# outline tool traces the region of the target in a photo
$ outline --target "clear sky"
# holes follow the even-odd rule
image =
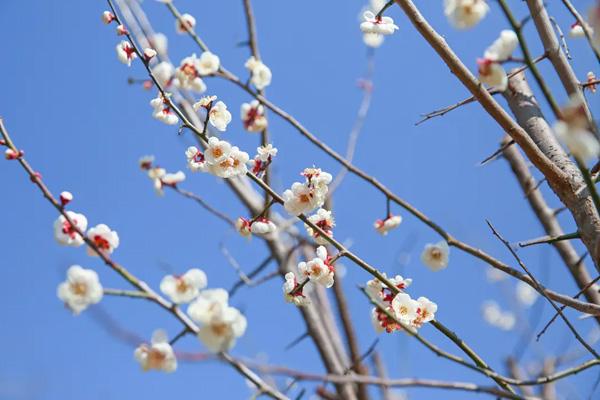
[[[267,256],[261,240],[246,241],[195,204],[171,193],[160,199],[136,163],[140,156],[152,153],[167,170],[185,170],[184,150],[193,139],[153,119],[148,102],[155,94],[127,84],[127,77],[142,78],[144,71],[139,63],[129,69],[116,60],[114,26],[106,27],[99,20],[105,1],[1,0],[0,5],[0,36],[4,38],[2,47],[0,112],[16,142],[55,193],[69,189],[76,197],[71,209],[86,214],[91,224],[106,223],[118,231],[122,241],[113,258],[156,288],[166,270],[182,272],[195,265],[207,271],[210,287],[229,287],[237,278],[218,248],[224,243],[247,271]],[[72,263],[97,270],[105,287],[126,288],[123,282],[82,249],[58,247],[51,233],[56,214],[14,163],[4,162],[0,168],[2,223],[0,233],[2,257],[0,399],[92,399],[173,398],[196,395],[202,398],[247,398],[251,393],[244,381],[227,366],[216,363],[181,363],[176,374],[142,373],[133,359],[131,346],[108,334],[93,316],[107,313],[124,328],[148,340],[154,328],[164,327],[172,335],[180,330],[175,320],[155,306],[142,301],[111,298],[74,318],[56,298],[56,287]],[[388,11],[401,29],[376,51],[373,104],[358,144],[355,162],[461,239],[515,265],[506,250],[494,239],[484,221],[487,217],[511,241],[529,239],[543,234],[503,159],[479,168],[478,163],[496,149],[503,132],[475,103],[416,127],[420,114],[465,98],[468,94],[395,6]],[[338,151],[343,151],[362,96],[356,82],[366,71],[366,53],[357,24],[363,0],[301,1],[254,0],[262,56],[274,73],[267,95]],[[374,220],[385,215],[385,200],[377,191],[350,176],[335,196],[336,236],[364,258],[389,274],[401,273],[414,279],[411,295],[425,295],[439,304],[438,319],[456,331],[493,366],[504,373],[504,358],[514,350],[520,334],[500,331],[483,322],[480,311],[483,300],[495,299],[511,310],[514,282],[492,285],[485,280],[486,265],[452,249],[449,268],[435,274],[421,265],[418,255],[425,244],[439,240],[437,236],[401,209],[392,209],[405,218],[399,229],[382,238],[371,228]],[[231,301],[248,316],[248,330],[231,353],[314,372],[323,372],[310,340],[286,351],[284,346],[305,331],[296,309],[283,302],[279,279],[254,289],[243,288]],[[248,49],[236,45],[247,38],[241,1],[204,2],[177,0],[178,8],[197,16],[197,30],[229,70],[243,76]],[[438,358],[403,333],[383,337],[378,347],[386,358],[390,376],[469,381],[488,385],[486,378]],[[282,191],[296,179],[300,170],[314,164],[335,174],[340,168],[278,117],[270,119],[274,144],[280,151],[274,166],[276,190]],[[483,23],[467,33],[453,30],[443,16],[441,0],[417,1],[423,12],[470,67],[507,24],[495,3]],[[566,294],[577,290],[552,249],[534,246],[519,253],[545,284]],[[369,278],[360,268],[347,263],[346,288],[362,347],[365,351],[376,335],[370,324],[370,307],[355,287]],[[228,104],[235,117],[224,137],[252,153],[258,138],[242,130],[238,106],[249,97],[228,83],[211,78],[208,89]],[[242,207],[226,186],[207,175],[190,175],[182,187],[194,191],[233,217],[244,215]],[[142,3],[156,29],[168,34],[171,59],[178,60],[198,50],[187,36],[175,36],[173,19],[161,4],[148,0]],[[530,362],[577,347],[560,320],[540,342],[529,346],[523,360]],[[557,386],[563,398],[587,398],[598,372],[591,370]],[[582,41],[569,40],[575,71],[582,80],[593,65],[592,54]],[[470,399],[481,395],[407,389],[411,399]],[[429,325],[421,332],[446,350],[459,351]],[[539,304],[521,314],[527,320],[551,316],[548,305]],[[572,21],[555,1],[548,7],[565,31]],[[561,103],[566,97],[553,72],[541,66]],[[177,350],[203,351],[197,340],[189,336],[176,345]],[[526,28],[533,54],[541,54],[539,41],[530,23]],[[591,330],[593,321],[577,321],[582,333]],[[526,15],[523,2],[512,2],[519,17]],[[574,229],[571,219],[562,216],[566,232]],[[591,100],[592,111],[600,112],[598,97]],[[559,202],[544,188],[553,207]],[[576,2],[585,8],[591,1]]]

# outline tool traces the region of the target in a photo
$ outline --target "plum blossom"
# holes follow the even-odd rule
[[[257,101],[259,100],[254,100],[249,103],[243,103],[241,106],[241,118],[245,129],[250,132],[260,132],[267,128],[268,122],[265,116],[264,106]]]
[[[155,157],[151,155],[145,155],[140,158],[138,162],[139,166],[142,170],[150,170],[152,167]]]
[[[8,160],[15,160],[23,156],[23,151],[17,151],[10,148],[7,148],[5,151],[5,158]]]
[[[177,360],[171,345],[169,343],[166,333],[160,329],[154,332],[150,345],[143,343],[134,350],[134,357],[141,367],[143,371],[155,370],[169,373],[174,372],[177,368]]]
[[[189,30],[193,30],[196,24],[196,18],[191,15],[187,13],[181,15],[180,19],[175,20],[175,29],[178,34],[186,34]]]
[[[217,99],[217,96],[213,95],[211,96],[206,96],[202,97],[199,101],[193,104],[193,109],[196,111],[200,109],[200,108],[204,108],[208,110],[212,108],[213,101]]]
[[[109,24],[117,18],[115,16],[112,12],[108,11],[104,11],[102,15],[102,19],[103,23],[108,25]]]
[[[206,172],[208,167],[204,155],[198,148],[194,146],[189,146],[185,153],[187,161],[187,165],[189,169],[193,172],[197,172],[199,171]]]
[[[70,203],[73,199],[73,197],[72,193],[67,191],[64,191],[60,193],[59,198],[62,206],[64,207]]]
[[[483,318],[487,323],[493,326],[506,331],[512,330],[516,322],[514,314],[508,311],[503,311],[498,304],[494,301],[489,300],[485,302],[482,306],[482,310]]]
[[[333,237],[333,230],[332,230],[335,225],[335,221],[331,211],[321,208],[317,210],[316,214],[311,215],[308,220],[323,230],[329,237]],[[326,239],[317,231],[312,229],[310,226],[305,224],[305,227],[308,235],[312,236],[317,244],[324,245],[328,243]]]
[[[90,241],[92,241],[98,250],[105,255],[112,254],[115,249],[119,247],[119,237],[116,231],[112,231],[107,225],[103,224],[99,224],[94,227],[89,229],[87,236]],[[98,255],[92,247],[88,247],[88,254],[91,256],[96,256]]]
[[[272,76],[272,71],[260,60],[258,60],[253,56],[247,60],[245,64],[245,68],[248,69],[251,75],[250,81],[258,90],[262,90],[271,84]]]
[[[116,46],[116,50],[117,56],[119,61],[128,66],[131,66],[132,61],[137,58],[137,54],[134,47],[127,41],[122,41]]]
[[[180,183],[184,181],[186,177],[182,171],[178,171],[174,173],[164,173],[160,179],[155,181],[155,189],[158,195],[164,195],[163,188],[164,186],[175,187]]]
[[[188,308],[188,313],[193,320],[202,325],[198,334],[198,337],[209,350],[213,352],[227,351],[235,345],[236,340],[244,334],[247,326],[246,318],[235,308],[228,305],[228,293],[222,289],[203,290]]]
[[[389,214],[385,219],[381,220],[381,219],[376,220],[374,224],[376,231],[382,235],[387,235],[389,231],[395,229],[400,225],[402,221],[402,217],[398,215],[394,216]]]
[[[485,50],[483,58],[477,60],[479,71],[479,78],[481,82],[497,88],[502,91],[506,90],[508,83],[508,78],[504,69],[501,63],[509,59],[519,43],[518,37],[514,31],[508,30],[503,30],[498,38]]]
[[[593,71],[589,71],[586,76],[587,80],[586,83],[588,83],[587,89],[588,89],[593,93],[597,92],[596,91],[596,84],[597,78]]]
[[[527,307],[533,305],[536,301],[539,296],[538,292],[534,288],[523,281],[519,281],[516,285],[515,291],[517,300],[522,304]]]
[[[124,25],[120,24],[122,25],[118,25],[116,29],[117,35],[120,36],[128,35],[129,33],[127,29]]]
[[[209,122],[218,130],[222,132],[226,130],[227,126],[231,121],[232,117],[231,113],[227,109],[226,103],[219,101],[211,107],[209,111]]]
[[[211,164],[209,161],[209,172],[221,178],[231,178],[237,176],[247,174],[247,168],[246,164],[249,159],[249,155],[245,152],[241,151],[237,146],[232,146],[226,158],[218,163]]]
[[[241,217],[240,217],[236,220],[235,227],[236,229],[239,234],[244,237],[250,237],[252,234],[251,225],[251,221],[245,218]]]
[[[168,44],[168,39],[166,35],[162,33],[158,32],[156,33],[155,33],[149,38],[149,42],[152,47],[156,50],[158,54],[162,55],[166,55],[167,54]]]
[[[157,55],[157,51],[151,48],[145,48],[143,53],[146,61],[149,61]]]
[[[413,299],[406,293],[398,293],[393,299],[391,303],[394,313],[395,317],[403,323],[409,325],[418,317],[418,312],[420,303]]]
[[[476,25],[485,17],[489,10],[489,6],[485,0],[444,0],[444,13],[452,25],[459,29],[467,29]]]
[[[198,296],[201,290],[207,286],[207,277],[204,271],[197,268],[194,268],[179,276],[168,275],[163,278],[160,284],[160,290],[171,299],[172,302],[177,304],[188,303]]]
[[[375,33],[363,33],[363,41],[365,45],[369,47],[376,48],[380,47],[383,43],[385,38],[383,35]]]
[[[228,158],[232,148],[231,144],[229,142],[222,140],[217,139],[219,138],[212,136],[214,137],[209,138],[208,145],[205,154],[206,159],[209,164],[213,165],[218,164],[224,161]]]
[[[162,88],[166,88],[170,86],[172,82],[175,70],[174,66],[170,62],[162,61],[154,66],[151,70],[153,75],[159,84]]]
[[[316,257],[307,262],[302,262],[298,264],[298,269],[300,274],[308,278],[313,282],[320,284],[329,289],[334,283],[335,268],[331,263],[331,259],[328,255],[325,246],[319,246],[316,251]]]
[[[84,242],[83,237],[76,231],[75,226],[80,232],[85,232],[88,223],[87,219],[83,214],[79,214],[72,211],[65,212],[73,224],[73,225],[66,219],[64,215],[60,215],[54,224],[54,236],[57,242],[62,245],[76,247],[81,246]]]
[[[572,155],[583,162],[594,159],[600,155],[600,144],[592,132],[591,132],[585,109],[585,100],[581,94],[576,94],[571,96],[568,103],[561,111],[561,119],[554,124],[553,128],[556,135],[567,147],[570,151]]]
[[[387,292],[391,293],[388,287],[384,286],[383,282],[376,278],[368,281],[366,287],[366,291],[372,298],[386,300]],[[408,278],[404,278],[400,275],[396,275],[395,277],[388,279],[386,273],[383,273],[383,277],[387,279],[391,283],[401,292],[408,287],[412,283],[412,279]],[[386,301],[390,301],[393,296],[390,296]]]
[[[250,170],[253,174],[257,176],[266,170],[268,166],[272,161],[273,157],[277,156],[278,149],[274,147],[270,143],[264,146],[259,146],[257,149],[257,154],[254,159],[249,161]]]
[[[569,33],[569,36],[573,38],[584,38],[585,36],[585,32],[582,26],[579,22],[580,21],[577,21],[571,25]],[[588,28],[592,29],[589,27],[588,27]]]
[[[60,284],[57,289],[57,296],[76,316],[90,305],[98,303],[103,298],[103,290],[96,272],[90,269],[85,269],[78,265],[73,265],[68,269],[66,281]]]
[[[399,29],[397,25],[395,25],[393,20],[391,17],[383,16],[378,16],[373,12],[368,10],[364,12],[363,17],[364,21],[360,24],[360,28],[363,33],[370,33],[382,35],[389,35],[394,34],[395,30]]]
[[[435,244],[427,244],[424,249],[421,255],[421,261],[434,272],[444,269],[448,266],[449,256],[449,247],[446,241],[443,240]]]
[[[304,306],[310,304],[310,300],[308,296],[304,292],[307,288],[306,283],[301,289],[294,272],[288,272],[285,276],[285,281],[282,288],[284,294],[284,298],[286,302],[295,304],[297,306]]]
[[[218,56],[214,54],[209,51],[204,51],[201,55],[199,59],[198,66],[198,73],[201,75],[208,75],[216,73],[220,67],[220,60]]]
[[[307,213],[318,207],[320,207],[324,204],[328,190],[328,185],[332,179],[331,174],[324,172],[317,168],[306,168],[302,174],[306,179],[305,183],[295,182],[290,189],[286,190],[283,194],[284,203],[284,207],[288,213],[295,216],[300,214]]]
[[[177,79],[174,83],[180,88],[186,90],[192,90],[201,93],[206,92],[206,86],[200,76],[200,70],[203,68],[195,53],[191,56],[187,57],[182,60],[179,67],[175,70],[175,75]]]
[[[150,101],[151,108],[153,106],[153,117],[158,120],[168,125],[174,125],[178,123],[179,119],[177,115],[173,112],[169,98],[165,98],[161,93],[155,98]]]
[[[263,217],[260,217],[252,221],[251,226],[251,233],[259,235],[264,235],[269,234],[275,232],[277,228],[275,224],[267,218]]]
[[[437,309],[437,304],[431,301],[426,297],[421,296],[417,300],[418,304],[417,317],[411,324],[413,327],[420,328],[423,324],[434,320]]]

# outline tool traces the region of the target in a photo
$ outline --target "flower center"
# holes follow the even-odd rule
[[[85,295],[87,291],[87,286],[85,283],[81,282],[75,282],[70,284],[70,288],[72,292],[76,295],[81,296]]]
[[[110,248],[110,244],[103,236],[99,235],[95,235],[93,239],[94,244],[100,249],[103,250],[109,250]]]

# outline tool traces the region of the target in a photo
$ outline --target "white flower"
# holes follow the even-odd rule
[[[538,292],[534,288],[522,281],[519,281],[516,286],[516,296],[518,301],[525,306],[530,306],[534,304],[538,297]]]
[[[151,70],[153,75],[157,81],[159,85],[163,88],[169,87],[172,81],[175,69],[171,63],[166,61],[162,61],[154,66]]]
[[[137,57],[134,47],[127,41],[121,41],[116,47],[116,51],[119,61],[126,65],[131,66],[131,62]]]
[[[420,305],[420,303],[413,299],[406,293],[398,293],[393,299],[391,304],[394,312],[395,317],[401,322],[405,324],[409,325],[417,318]]]
[[[257,101],[258,100],[254,100],[250,103],[243,103],[241,107],[241,118],[245,129],[250,132],[260,132],[267,128],[268,124],[267,120],[264,114],[264,106]]]
[[[565,143],[572,155],[584,162],[594,159],[600,155],[600,144],[589,128],[585,110],[585,99],[580,95],[573,95],[566,106],[562,108],[561,116],[562,120],[557,121],[553,127],[555,134],[561,141]]]
[[[581,38],[585,37],[585,33],[583,27],[578,21],[571,25],[569,33],[569,36],[573,38]]]
[[[375,33],[364,33],[363,36],[363,43],[369,47],[376,48],[380,47],[383,43],[385,38],[383,35]]]
[[[272,78],[272,74],[270,69],[261,61],[252,56],[247,61],[244,66],[250,71],[251,75],[250,82],[257,88],[255,89],[261,90],[270,85]]]
[[[196,19],[191,15],[186,13],[182,15],[181,14],[181,18],[176,20],[175,23],[175,29],[178,34],[184,34],[188,32],[188,29],[193,30],[196,24]]]
[[[271,221],[263,217],[259,218],[252,222],[251,227],[251,231],[253,234],[264,235],[269,234],[275,232],[277,228],[275,224]]]
[[[149,40],[149,44],[161,55],[163,56],[167,54],[168,44],[168,40],[167,36],[162,33],[154,33]]]
[[[63,207],[67,205],[73,200],[73,196],[71,192],[65,191],[64,191],[60,193],[59,197],[61,204]]]
[[[322,203],[316,195],[315,193],[315,189],[310,187],[306,184],[295,182],[292,187],[284,192],[282,196],[284,200],[284,209],[290,214],[294,216],[307,213],[321,205]]]
[[[175,70],[176,81],[176,85],[182,89],[187,90],[192,90],[201,93],[206,92],[206,86],[200,76],[200,70],[201,68],[200,61],[194,53],[193,55],[185,58],[181,61],[180,66]]]
[[[99,281],[97,273],[90,269],[85,269],[77,265],[73,265],[67,270],[67,280],[59,285],[57,291],[57,295],[73,313],[77,315],[84,310],[90,305],[98,303],[103,298],[103,289]]]
[[[383,282],[376,278],[368,281],[366,287],[366,291],[373,299],[382,298],[382,300],[385,296],[385,291],[391,291]],[[408,278],[404,278],[400,275],[396,275],[395,277],[389,279],[390,283],[391,283],[402,292],[402,291],[412,284],[412,279]],[[383,276],[387,279],[386,273],[383,273]]]
[[[449,256],[449,247],[446,241],[443,240],[435,244],[427,244],[424,249],[421,255],[421,261],[434,272],[445,268],[448,266]]]
[[[104,11],[102,15],[102,20],[104,24],[110,24],[112,21],[116,19],[113,13],[109,11]]]
[[[180,171],[173,173],[167,173],[162,169],[158,169],[162,171],[157,171],[160,176],[154,179],[154,185],[156,193],[160,196],[164,195],[163,187],[165,186],[176,187],[178,183],[183,182],[186,177],[184,172]]]
[[[220,67],[220,60],[218,56],[214,54],[209,51],[206,51],[201,54],[198,64],[198,71],[200,75],[208,75],[216,73]]]
[[[482,312],[484,320],[491,325],[503,330],[507,331],[512,329],[516,323],[516,319],[514,315],[510,312],[506,312],[502,311],[498,304],[493,301],[486,301],[482,306]]]
[[[247,324],[246,318],[236,309],[228,305],[228,295],[226,291],[222,289],[204,290],[188,308],[188,313],[193,320],[202,325],[198,337],[210,351],[216,352],[229,350],[235,343],[236,339],[242,336],[245,331]]]
[[[264,146],[257,147],[257,156],[261,161],[265,162],[269,161],[278,154],[278,149],[274,147],[270,143]]]
[[[311,215],[308,220],[323,230],[329,237],[333,237],[333,233],[332,229],[335,225],[335,221],[333,217],[332,212],[321,208],[318,209],[316,214]],[[324,238],[321,235],[318,231],[314,230],[309,226],[305,224],[305,227],[308,235],[312,236],[317,244],[325,245],[329,242]]]
[[[157,51],[151,48],[145,48],[143,53],[146,60],[148,61],[150,60],[157,55]]]
[[[157,98],[152,99],[150,103],[151,107],[153,107],[153,117],[158,120],[168,125],[174,125],[178,123],[179,119],[177,115],[172,111],[169,100],[163,98],[162,94],[159,94]]]
[[[299,284],[294,273],[289,271],[285,276],[285,281],[282,288],[286,302],[295,304],[297,306],[302,306],[310,304],[310,299],[306,295],[303,290],[307,288],[306,284],[302,289],[297,289]]]
[[[62,245],[76,247],[81,246],[84,242],[83,238],[76,231],[69,221],[62,215],[60,215],[54,224],[54,236],[57,242]],[[79,214],[72,211],[67,211],[66,213],[73,224],[77,228],[82,232],[86,232],[88,220],[83,214]]]
[[[511,30],[503,30],[498,38],[486,50],[484,54],[484,58],[490,60],[498,62],[504,61],[510,58],[512,54],[518,45],[519,41],[517,36],[515,32]]]
[[[202,97],[199,101],[193,104],[193,109],[196,111],[200,109],[200,108],[204,108],[208,109],[212,107],[212,103],[217,99],[217,96],[213,95],[214,96],[206,96]]]
[[[204,155],[199,149],[194,146],[189,146],[185,153],[188,167],[192,172],[199,172],[197,171],[206,172],[208,167]]]
[[[481,21],[489,11],[489,7],[485,0],[444,0],[444,13],[453,26],[459,29],[465,29],[473,27]]]
[[[123,36],[128,34],[129,33],[125,26],[121,24],[117,26],[116,31],[118,36]]]
[[[202,270],[195,268],[189,270],[184,274],[180,276],[167,275],[162,280],[160,284],[160,290],[171,299],[171,301],[178,304],[191,302],[199,294],[201,289],[204,289],[207,285],[207,276]]]
[[[233,307],[226,307],[219,315],[215,315],[208,324],[203,325],[198,333],[198,337],[207,348],[214,353],[229,350],[235,345],[237,339],[244,334],[247,326],[247,321],[243,314],[237,309]]]
[[[477,61],[478,63],[479,79],[482,83],[495,87],[499,90],[502,91],[506,90],[508,83],[508,78],[506,72],[501,64],[487,59],[478,59]]]
[[[309,279],[326,287],[329,288],[334,285],[334,267],[329,263],[329,259],[325,247],[319,246],[316,251],[317,257],[307,262],[302,262],[298,264],[298,269],[301,274]]]
[[[108,255],[112,253],[119,245],[119,237],[117,232],[111,230],[107,225],[103,224],[98,224],[87,232],[88,239],[92,241],[95,245],[97,249],[101,251],[104,255]],[[97,253],[90,246],[88,249],[88,254],[92,256],[97,256]]]
[[[222,178],[230,178],[248,173],[246,164],[249,159],[249,155],[245,152],[241,151],[238,147],[234,146],[230,150],[227,158],[218,163],[213,164],[209,162],[210,166],[209,171],[215,175]]]
[[[205,157],[208,163],[212,165],[218,164],[228,159],[232,148],[231,144],[224,140],[220,140],[215,136],[209,138],[208,144],[207,148],[205,152]]]
[[[398,215],[394,216],[391,215],[383,220],[376,220],[374,224],[374,228],[382,235],[386,235],[391,230],[396,228],[400,225],[402,221],[402,217]]]
[[[363,33],[371,33],[383,35],[389,35],[393,34],[395,30],[400,29],[394,23],[393,18],[385,16],[378,17],[371,11],[365,11],[363,15],[364,22],[360,23],[360,28]]]
[[[250,237],[252,234],[251,225],[249,220],[245,218],[241,217],[240,217],[236,220],[235,225],[236,230],[241,236],[246,237]]]
[[[137,360],[144,371],[155,370],[170,373],[175,371],[177,367],[177,362],[175,354],[166,336],[165,332],[161,330],[156,330],[153,335],[152,340],[150,345],[143,343],[134,352],[134,358]]]
[[[232,117],[231,113],[227,109],[227,107],[224,102],[220,101],[213,105],[209,112],[209,122],[218,130],[222,132],[226,130],[227,126],[231,121]]]
[[[417,300],[418,304],[417,317],[412,323],[413,326],[419,328],[425,323],[432,321],[435,317],[435,313],[437,312],[437,304],[431,301],[425,297],[419,297]]]

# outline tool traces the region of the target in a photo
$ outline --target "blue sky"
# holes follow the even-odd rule
[[[185,169],[183,152],[193,139],[151,118],[148,102],[155,94],[127,84],[127,77],[143,78],[141,64],[128,69],[116,60],[114,29],[99,22],[105,1],[4,1],[0,2],[0,34],[3,38],[0,111],[12,136],[55,194],[68,189],[76,196],[71,209],[86,214],[91,224],[106,223],[119,232],[121,245],[113,257],[156,288],[167,268],[181,273],[194,265],[207,271],[210,287],[229,287],[237,278],[218,248],[223,242],[248,271],[264,259],[267,250],[258,239],[248,243],[195,204],[168,192],[164,199],[154,195],[150,181],[138,170],[137,159],[144,154],[154,154],[160,164],[170,170]],[[57,247],[51,232],[56,215],[17,166],[6,162],[1,168],[3,222],[0,235],[3,258],[2,303],[2,359],[0,366],[0,399],[84,399],[174,398],[196,392],[207,398],[247,398],[250,392],[243,380],[225,365],[214,363],[181,364],[176,374],[142,373],[134,361],[131,347],[108,334],[92,316],[102,309],[126,329],[148,339],[155,327],[178,333],[177,322],[156,307],[145,302],[106,297],[96,311],[73,318],[56,297],[56,286],[72,263],[97,270],[105,287],[125,288],[124,283],[82,249]],[[415,128],[419,115],[462,99],[468,94],[395,6],[388,11],[401,29],[376,51],[373,105],[358,144],[355,162],[461,239],[514,264],[505,250],[492,236],[484,221],[489,218],[510,241],[518,241],[543,235],[504,160],[479,168],[478,163],[496,149],[503,132],[475,103]],[[302,2],[254,0],[261,51],[274,76],[268,95],[336,150],[343,151],[362,95],[355,82],[366,72],[366,53],[357,24],[363,0],[307,1]],[[450,267],[435,274],[421,265],[417,257],[424,245],[439,238],[399,208],[393,210],[405,218],[400,228],[383,239],[372,230],[372,222],[386,213],[383,196],[354,177],[348,177],[335,198],[336,238],[351,244],[352,250],[388,274],[401,273],[414,279],[410,294],[427,296],[439,304],[438,319],[456,331],[494,367],[504,372],[503,358],[514,350],[519,334],[502,332],[483,323],[480,312],[481,302],[493,298],[509,309],[513,282],[493,286],[485,281],[486,265],[452,249]],[[279,279],[258,288],[241,290],[231,301],[246,313],[250,326],[232,354],[311,371],[323,371],[309,340],[286,352],[285,345],[304,332],[297,310],[282,301]],[[235,45],[247,38],[241,1],[203,3],[177,0],[178,8],[197,16],[197,29],[226,67],[243,76],[248,49]],[[410,338],[400,334],[383,337],[379,345],[391,376],[470,381],[488,385],[487,379],[436,357]],[[274,186],[281,192],[294,181],[302,169],[313,164],[334,173],[340,168],[279,118],[270,119],[274,146],[279,148]],[[441,1],[418,2],[423,12],[470,67],[475,68],[475,60],[507,25],[495,3],[484,22],[469,32],[454,31],[443,17]],[[534,246],[519,253],[549,287],[572,294],[576,288],[552,249]],[[249,97],[227,82],[210,79],[209,90],[228,104],[235,117],[224,137],[252,153],[258,138],[243,131],[237,109]],[[346,288],[361,344],[365,350],[376,336],[369,322],[369,306],[355,287],[369,278],[360,268],[347,263]],[[182,187],[195,192],[233,217],[244,214],[241,205],[222,183],[207,175],[190,175]],[[175,35],[172,18],[161,4],[148,0],[142,4],[157,30],[168,34],[171,59],[178,60],[197,50],[188,37]],[[561,321],[540,342],[529,347],[524,360],[535,360],[540,354],[553,355],[574,344]],[[566,398],[587,398],[597,372],[588,371],[557,387]],[[570,41],[574,67],[581,80],[595,64],[583,41]],[[411,399],[469,399],[478,395],[408,389]],[[459,351],[428,325],[421,332],[446,350]],[[548,65],[541,65],[558,99],[564,103],[565,93]],[[556,1],[549,9],[565,30],[572,22]],[[201,345],[191,336],[177,343],[180,350],[201,351]],[[526,28],[533,55],[542,53],[531,23]],[[538,305],[524,317],[543,312],[542,322],[550,315],[549,306]],[[590,320],[576,323],[583,333],[594,327]],[[561,217],[566,231],[573,230],[573,222],[565,215]],[[526,15],[523,3],[514,1],[517,16]],[[597,95],[590,103],[592,110],[599,111]],[[406,264],[398,262],[406,251],[410,257]],[[545,187],[551,205],[559,205]]]

